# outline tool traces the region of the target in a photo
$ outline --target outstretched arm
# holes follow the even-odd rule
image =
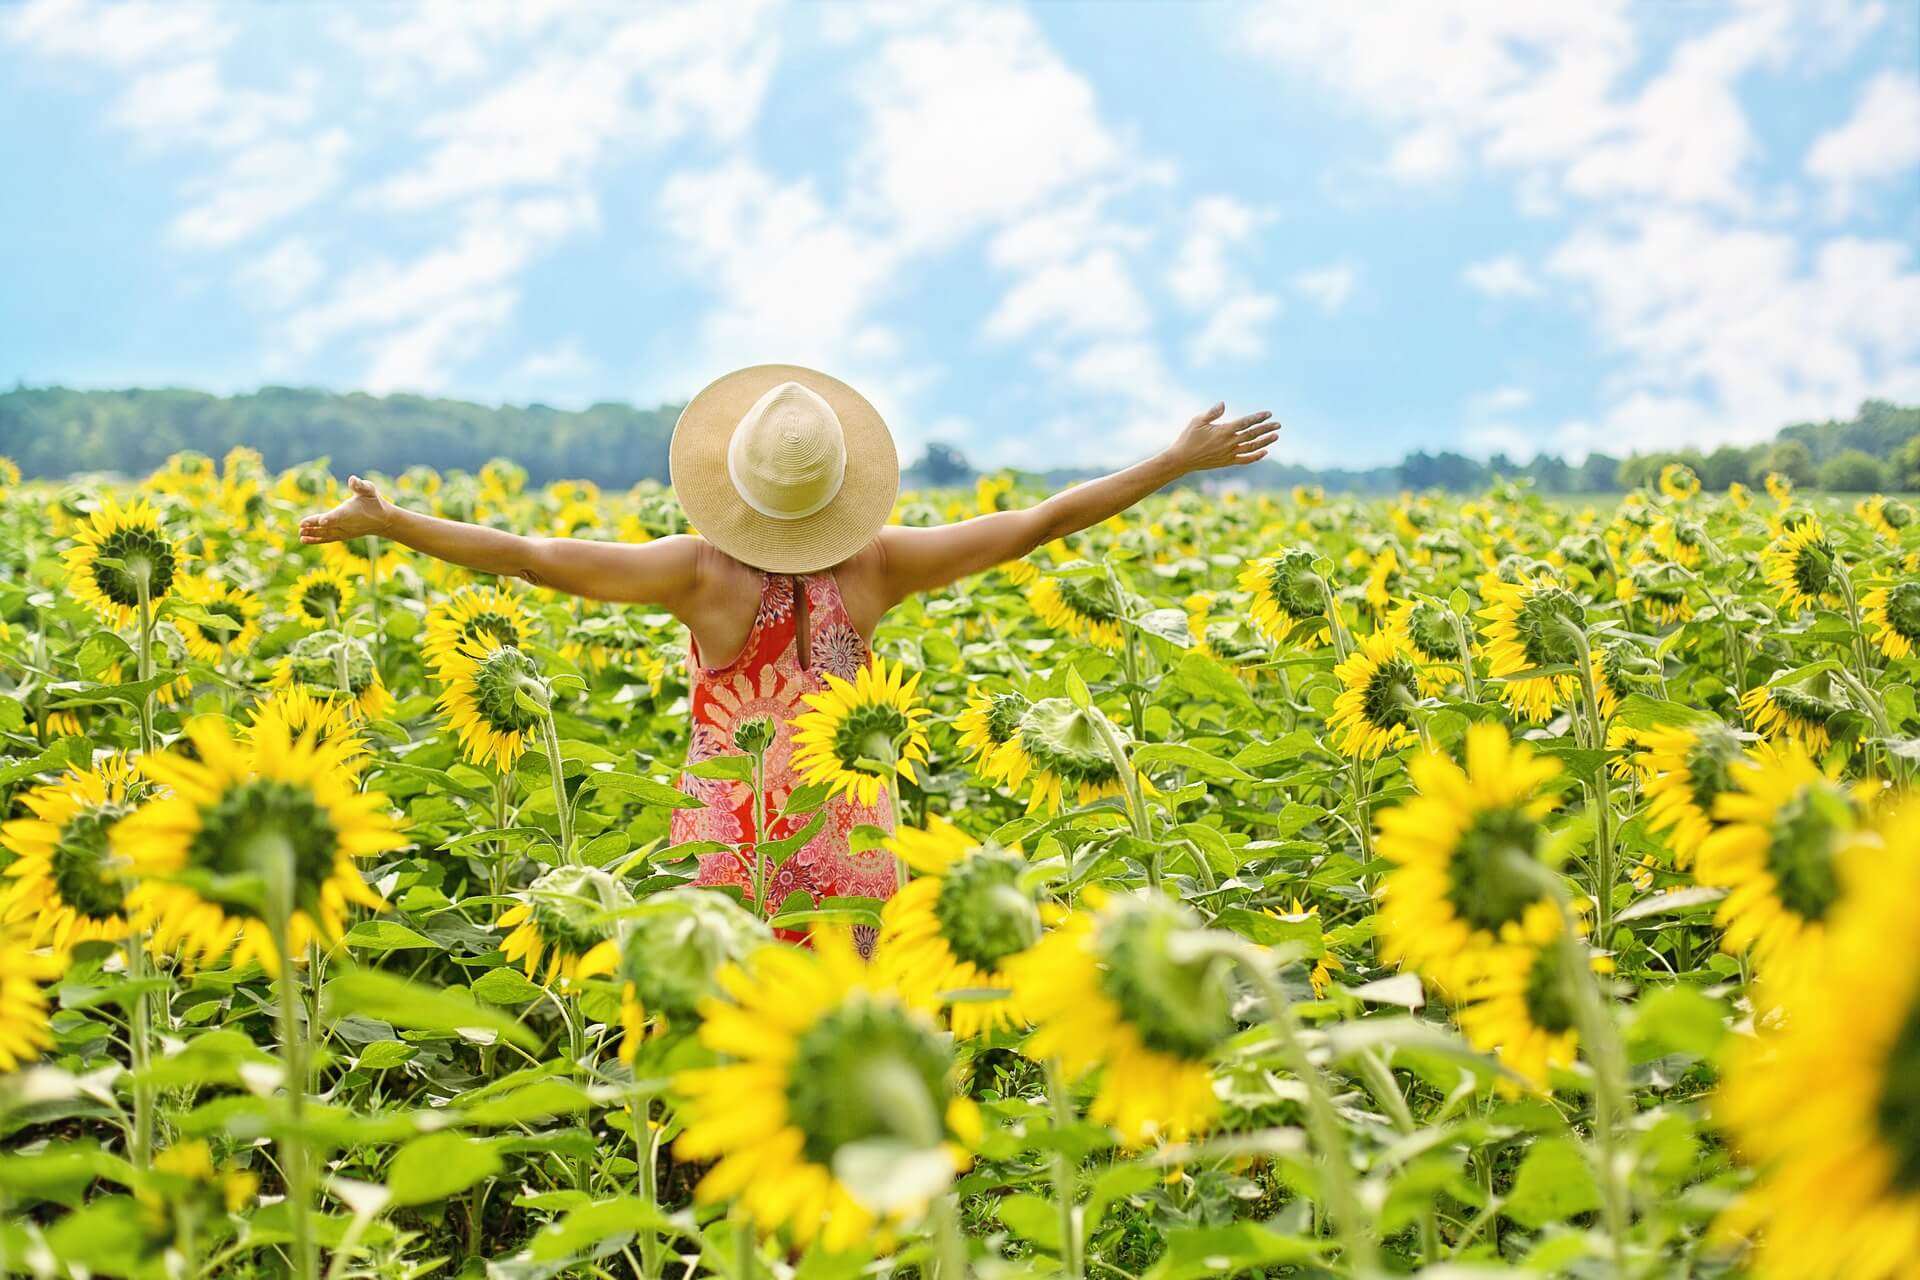
[[[636,545],[567,538],[528,537],[501,530],[430,516],[395,506],[383,498],[372,484],[356,476],[349,478],[350,498],[330,511],[305,518],[300,525],[301,542],[311,545],[369,536],[384,537],[441,560],[487,574],[518,577],[539,586],[600,600],[657,604],[674,611],[695,586],[698,540],[682,535]]]
[[[914,593],[934,589],[1028,553],[1047,542],[1089,527],[1125,510],[1163,486],[1196,471],[1246,465],[1263,458],[1280,430],[1267,411],[1225,421],[1223,404],[1218,404],[1192,420],[1168,449],[1125,470],[1073,486],[1028,509],[990,514],[931,528],[885,527],[879,538],[880,593],[887,608]]]

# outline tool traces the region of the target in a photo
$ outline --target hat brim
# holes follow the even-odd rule
[[[718,549],[749,565],[770,572],[805,573],[831,568],[864,548],[887,522],[899,492],[898,454],[887,426],[870,403],[854,389],[826,374],[802,366],[769,364],[735,370],[710,383],[693,397],[677,420],[670,444],[670,482],[693,528]],[[838,494],[820,511],[797,520],[783,520],[763,515],[747,504],[735,489],[728,470],[727,451],[738,422],[767,390],[787,380],[799,383],[826,399],[841,423],[846,445],[846,469]]]

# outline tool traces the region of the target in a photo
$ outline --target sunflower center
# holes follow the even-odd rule
[[[1896,499],[1890,499],[1880,508],[1880,515],[1887,525],[1897,530],[1905,528],[1914,521],[1914,510],[1906,503]]]
[[[157,530],[138,527],[122,527],[107,535],[99,545],[92,571],[94,582],[100,593],[115,604],[129,608],[137,607],[140,597],[140,578],[146,579],[148,600],[158,600],[167,594],[173,578],[175,559],[172,545]],[[120,561],[119,567],[102,563],[101,559]]]
[[[1534,589],[1515,612],[1514,627],[1530,664],[1536,667],[1577,663],[1578,649],[1566,625],[1584,626],[1584,607],[1572,593],[1556,587]]]
[[[834,754],[844,769],[887,775],[887,763],[894,754],[896,741],[910,728],[907,719],[898,707],[888,704],[865,703],[850,708],[836,728],[834,740]]]
[[[501,647],[491,651],[479,662],[472,675],[474,703],[480,715],[495,732],[503,734],[527,733],[540,721],[537,711],[521,706],[515,694],[530,682],[539,680],[539,672],[534,662],[517,648]]]
[[[1313,555],[1304,549],[1294,549],[1275,559],[1270,565],[1269,588],[1275,602],[1284,613],[1296,618],[1316,616],[1324,612],[1324,599],[1316,583],[1311,580]]]
[[[607,912],[627,905],[633,901],[623,885],[606,872],[584,867],[560,867],[535,879],[529,890],[532,920],[543,942],[578,957],[610,936],[610,927],[605,918]]]
[[[1823,727],[1840,708],[1825,700],[1796,687],[1783,685],[1773,687],[1770,695],[1772,702],[1791,720],[1799,724],[1812,727]]]
[[[1575,1013],[1565,989],[1554,949],[1550,946],[1536,949],[1529,970],[1524,996],[1529,1018],[1534,1025],[1550,1033],[1559,1034],[1572,1029],[1575,1024]]]
[[[1098,622],[1112,622],[1120,617],[1111,581],[1104,577],[1059,577],[1055,584],[1060,597],[1067,607],[1080,616]]]
[[[1886,615],[1891,628],[1911,640],[1920,640],[1920,582],[1904,582],[1889,590],[1886,607]]]
[[[374,683],[375,671],[371,654],[365,645],[330,629],[323,629],[301,638],[291,649],[293,673],[298,684],[313,690],[357,697]],[[341,653],[343,647],[347,690],[339,689]]]
[[[1021,717],[1018,732],[1021,748],[1041,770],[1050,770],[1064,781],[1074,784],[1088,782],[1103,783],[1116,777],[1112,761],[1091,716],[1063,698],[1046,698],[1032,704]]]
[[[1451,860],[1447,897],[1458,916],[1475,928],[1497,934],[1502,926],[1520,920],[1528,907],[1540,899],[1540,891],[1528,878],[1515,873],[1514,859],[1533,859],[1537,824],[1526,813],[1514,807],[1478,811],[1457,844]]]
[[[1688,751],[1686,758],[1689,794],[1694,805],[1704,814],[1712,814],[1716,798],[1733,787],[1731,765],[1741,754],[1738,742],[1727,733],[1715,731],[1699,739]]]
[[[1914,998],[1886,1060],[1881,1094],[1875,1110],[1881,1137],[1894,1161],[1890,1181],[1908,1195],[1920,1193],[1920,998]]]
[[[1408,633],[1415,646],[1422,654],[1434,659],[1453,660],[1459,658],[1459,644],[1450,613],[1435,605],[1423,601],[1415,605],[1408,618]]]
[[[1021,719],[1029,705],[1027,698],[1015,693],[1002,693],[993,696],[989,701],[985,715],[986,730],[991,741],[996,745],[1005,743],[1018,731]]]
[[[678,888],[649,896],[644,911],[627,920],[621,943],[620,978],[633,984],[642,1006],[676,1024],[691,1024],[697,1015],[699,1003],[717,990],[716,974],[724,964],[743,962],[754,948],[770,940],[771,936],[763,922],[722,894],[699,888]]]
[[[1418,674],[1412,663],[1403,657],[1395,656],[1379,664],[1368,676],[1363,695],[1363,706],[1368,723],[1381,728],[1403,727],[1413,723],[1409,709],[1418,697],[1417,688]]]
[[[1833,562],[1831,550],[1818,540],[1810,540],[1797,549],[1792,558],[1791,573],[1793,584],[1803,594],[1810,597],[1819,597],[1830,593],[1833,585]]]
[[[461,626],[460,637],[461,641],[475,641],[485,644],[517,647],[522,643],[518,628],[510,618],[492,611],[482,611],[467,618]]]
[[[904,1120],[891,1094],[864,1086],[884,1064],[924,1089],[928,1108],[940,1115],[946,1095],[948,1050],[937,1034],[893,1003],[855,996],[827,1012],[797,1039],[786,1091],[789,1119],[804,1135],[803,1150],[808,1161],[831,1168],[836,1153],[849,1144],[901,1135]]]
[[[945,873],[933,910],[947,944],[957,958],[988,972],[997,971],[999,960],[1028,948],[1038,940],[1041,927],[1036,907],[1016,885],[1024,867],[1021,860],[1006,852],[982,851],[960,861]]]
[[[316,619],[327,619],[339,613],[343,598],[339,585],[333,581],[321,580],[311,584],[302,595],[300,603],[303,612]]]
[[[122,910],[126,890],[109,853],[107,831],[114,823],[132,811],[130,806],[109,803],[80,810],[72,815],[63,826],[50,858],[50,873],[60,901],[82,915],[96,920],[113,916]]]
[[[1094,948],[1101,963],[1099,984],[1148,1048],[1188,1060],[1205,1059],[1234,1028],[1229,992],[1216,964],[1212,959],[1176,960],[1169,945],[1174,932],[1196,926],[1190,912],[1162,898],[1127,899],[1101,924]]]
[[[1840,893],[1832,852],[1853,828],[1852,812],[1845,796],[1829,785],[1815,784],[1802,787],[1774,816],[1767,853],[1768,869],[1776,879],[1776,891],[1782,903],[1804,919],[1821,920]]]
[[[202,825],[190,849],[188,865],[210,869],[219,877],[254,877],[263,872],[257,857],[269,841],[281,844],[290,852],[294,902],[303,903],[313,900],[324,882],[334,873],[338,855],[338,836],[331,817],[309,788],[283,780],[262,778],[241,782],[229,788],[201,813]]]

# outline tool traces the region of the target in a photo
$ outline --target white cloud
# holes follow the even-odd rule
[[[1528,407],[1533,401],[1532,393],[1526,387],[1506,386],[1475,396],[1469,403],[1469,412],[1476,416],[1482,416],[1510,412]]]
[[[126,68],[159,59],[200,56],[223,47],[233,35],[213,5],[171,0],[146,0],[104,5],[85,0],[34,0],[0,23],[0,37],[43,56],[78,57]]]
[[[1219,304],[1209,312],[1204,328],[1190,340],[1187,349],[1189,362],[1196,368],[1206,368],[1227,360],[1257,358],[1266,351],[1265,328],[1281,308],[1278,299],[1266,294],[1244,293]]]
[[[197,204],[182,211],[172,222],[171,233],[184,244],[200,247],[225,247],[247,238],[326,195],[338,185],[350,140],[344,130],[334,129],[314,136],[264,140],[228,154],[215,175],[188,183],[185,190],[204,193]]]
[[[1854,202],[1857,188],[1866,183],[1897,177],[1920,164],[1920,77],[1887,71],[1875,77],[1861,93],[1852,115],[1844,124],[1817,137],[1804,162],[1807,174],[1828,184],[1835,211],[1843,215]]]
[[[1099,249],[1076,262],[1046,266],[1026,276],[1010,289],[987,319],[983,330],[989,337],[1004,340],[1028,336],[1042,329],[1050,342],[1066,337],[1138,334],[1148,328],[1149,312],[1120,256],[1111,249]]]
[[[1541,287],[1525,264],[1515,255],[1503,255],[1494,258],[1470,264],[1463,270],[1463,277],[1471,287],[1491,297],[1536,297],[1542,293]]]
[[[1338,310],[1350,296],[1358,276],[1352,267],[1337,264],[1300,273],[1293,278],[1293,285],[1300,292],[1317,302],[1328,312]]]
[[[1416,128],[1395,142],[1385,162],[1385,170],[1392,177],[1408,183],[1424,183],[1452,177],[1462,169],[1464,160],[1459,140],[1452,128],[1442,125],[1430,125]]]
[[[574,338],[567,338],[554,345],[531,353],[513,369],[511,376],[516,383],[549,384],[574,381],[591,372],[595,366]]]
[[[1850,414],[1862,399],[1878,394],[1908,396],[1920,391],[1920,278],[1909,246],[1896,241],[1837,237],[1804,254],[1784,233],[1719,226],[1697,214],[1673,211],[1650,215],[1624,234],[1593,225],[1578,232],[1548,260],[1548,271],[1581,286],[1593,304],[1596,329],[1607,344],[1633,359],[1620,380],[1621,399],[1596,421],[1570,424],[1565,442],[1617,452],[1624,448],[1767,438],[1783,422]]]
[[[266,253],[244,263],[236,273],[236,283],[259,303],[273,309],[285,308],[305,297],[325,275],[325,265],[321,257],[308,241],[300,237],[290,237]]]

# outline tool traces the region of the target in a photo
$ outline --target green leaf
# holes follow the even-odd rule
[[[825,803],[832,793],[831,784],[826,782],[814,782],[800,785],[791,792],[779,812],[780,817],[796,816],[803,813],[810,813]]]
[[[504,966],[488,970],[473,981],[470,988],[474,996],[491,1004],[510,1006],[522,1005],[541,997],[542,989],[526,978],[519,969]]]
[[[175,670],[159,672],[145,680],[109,685],[91,685],[72,682],[60,682],[49,686],[47,691],[55,697],[47,705],[56,708],[91,705],[112,701],[122,702],[137,710],[151,694],[179,679],[182,673]]]
[[[0,732],[17,732],[23,729],[26,723],[26,708],[16,697],[0,697]]]
[[[880,827],[863,823],[855,826],[849,834],[849,852],[854,853],[861,853],[885,847],[886,843],[892,838],[892,833]]]
[[[1032,1193],[1018,1193],[1001,1200],[998,1210],[1000,1220],[1015,1236],[1057,1253],[1061,1246],[1060,1211],[1053,1201]]]
[[[482,1102],[465,1109],[464,1118],[471,1125],[487,1127],[523,1124],[560,1115],[580,1114],[592,1107],[592,1099],[585,1089],[570,1081],[548,1079]]]
[[[703,802],[663,783],[639,775],[609,770],[589,771],[581,785],[582,792],[590,788],[612,792],[625,799],[647,805],[676,809],[706,807]]]
[[[1194,1280],[1198,1278],[1247,1275],[1262,1267],[1315,1261],[1328,1246],[1308,1237],[1282,1233],[1257,1223],[1242,1221],[1228,1226],[1178,1229],[1168,1232],[1166,1248],[1158,1263],[1146,1273],[1144,1280]]]
[[[442,1200],[502,1171],[504,1161],[489,1143],[452,1132],[439,1132],[416,1138],[400,1149],[387,1169],[386,1181],[395,1205],[416,1205]]]
[[[549,1225],[533,1238],[530,1250],[535,1261],[554,1262],[586,1253],[605,1240],[646,1230],[678,1232],[678,1227],[655,1207],[633,1197],[622,1196],[596,1202],[573,1210],[562,1219]]]
[[[1654,698],[1634,692],[1623,700],[1613,719],[1630,727],[1640,729],[1663,727],[1695,727],[1704,723],[1716,722],[1717,718],[1710,713],[1679,703]]]
[[[1217,662],[1203,653],[1189,650],[1163,683],[1174,691],[1229,705],[1252,717],[1262,716],[1261,708],[1250,696],[1244,684]]]
[[[1116,1201],[1132,1195],[1147,1192],[1162,1182],[1162,1171],[1149,1165],[1137,1163],[1121,1163],[1104,1169],[1094,1182],[1084,1206],[1082,1231],[1089,1236],[1096,1231],[1108,1207]]]
[[[414,1030],[441,1031],[483,1030],[493,1032],[531,1051],[539,1046],[538,1037],[516,1021],[477,1003],[468,994],[450,989],[428,987],[384,972],[347,967],[328,980],[323,997],[323,1014],[331,1020],[356,1012]]]
[[[1536,1142],[1520,1167],[1502,1212],[1525,1227],[1536,1229],[1601,1207],[1601,1191],[1588,1160],[1571,1140],[1555,1137]]]
[[[751,783],[754,770],[754,758],[747,755],[719,755],[688,765],[685,770],[688,774],[705,779],[723,779]]]
[[[818,809],[801,830],[789,836],[763,842],[757,848],[759,853],[765,857],[771,866],[779,866],[805,846],[823,826],[828,814],[826,808]]]
[[[1636,1002],[1628,1033],[1637,1059],[1643,1061],[1676,1052],[1707,1059],[1714,1054],[1727,1032],[1728,1009],[1724,1003],[1687,986],[1669,985],[1644,992]]]
[[[362,920],[348,931],[343,940],[348,947],[365,951],[386,952],[408,949],[444,949],[443,945],[394,920]]]
[[[379,1040],[366,1045],[359,1054],[356,1061],[359,1067],[370,1070],[383,1070],[402,1065],[419,1054],[418,1047],[396,1040]]]
[[[1084,711],[1090,707],[1091,699],[1087,684],[1076,667],[1068,664],[1065,676],[1067,695],[1074,706]]]
[[[119,664],[123,671],[135,669],[137,656],[127,642],[116,634],[108,631],[96,631],[82,643],[74,658],[79,671],[87,680],[94,680],[115,664]]]
[[[1133,762],[1142,769],[1161,767],[1183,768],[1200,777],[1220,782],[1255,781],[1253,776],[1229,761],[1186,744],[1178,743],[1151,743],[1137,746],[1132,753]]]

